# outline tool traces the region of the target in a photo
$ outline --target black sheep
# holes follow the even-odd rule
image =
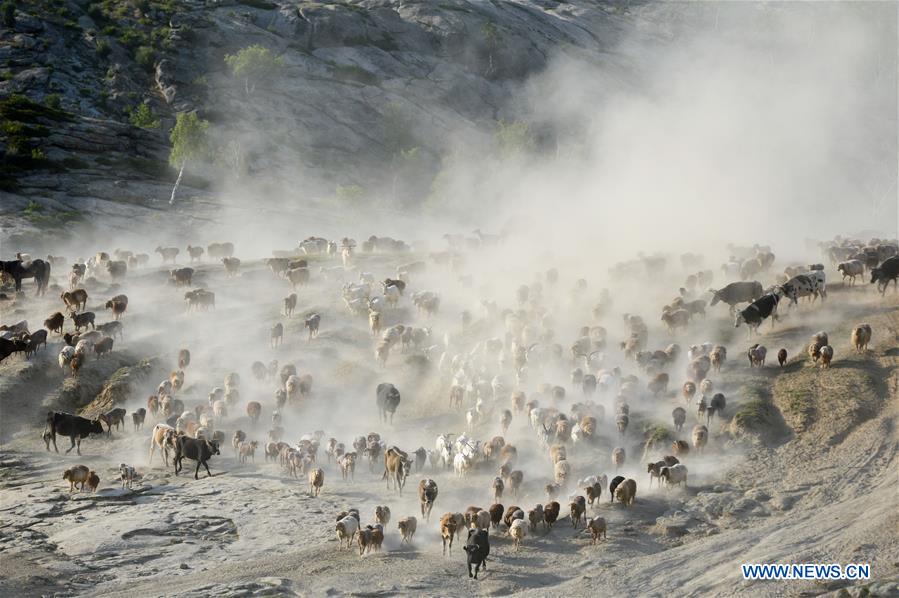
[[[392,425],[393,417],[401,399],[400,393],[394,385],[389,383],[382,383],[378,385],[376,393],[376,400],[381,421],[386,422],[388,412],[390,415],[390,422]]]

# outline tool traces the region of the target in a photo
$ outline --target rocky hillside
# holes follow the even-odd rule
[[[4,3],[0,50],[4,65],[0,93],[3,204],[41,224],[67,222],[83,211],[115,213],[123,203],[147,205],[167,198],[177,172],[168,165],[170,131],[177,113],[194,111],[209,123],[210,150],[201,168],[187,168],[187,197],[200,195],[225,173],[235,178],[303,180],[307,194],[358,193],[378,189],[409,203],[425,195],[445,156],[469,144],[490,142],[501,125],[522,119],[523,110],[514,104],[513,93],[525,78],[544,69],[556,53],[570,53],[593,60],[613,46],[637,5],[540,0],[510,2],[374,0],[323,2],[152,0],[27,0]],[[273,60],[271,69],[242,76],[229,67],[225,57],[257,45]]]

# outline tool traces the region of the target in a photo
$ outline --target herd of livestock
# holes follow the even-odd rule
[[[411,474],[431,472],[417,484],[420,513],[397,519],[401,541],[412,543],[418,524],[429,522],[442,484],[488,471],[491,506],[448,510],[438,520],[444,553],[451,553],[454,539],[462,536],[471,577],[487,566],[491,533],[505,533],[517,550],[529,534],[546,533],[565,515],[595,543],[606,536],[608,524],[599,512],[603,495],[627,509],[637,501],[637,480],[618,474],[627,462],[627,447],[643,446],[649,485],[687,486],[690,461],[702,459],[716,420],[727,416],[728,403],[721,378],[729,353],[725,344],[689,341],[697,325],[720,302],[728,305],[735,327],[748,326],[750,342],[766,319],[774,326],[783,310],[827,301],[827,271],[840,276],[849,293],[863,275],[882,293],[899,278],[899,253],[896,240],[838,238],[819,245],[823,263],[776,265],[771,248],[727,246],[729,258],[717,269],[706,269],[706,256],[687,253],[675,259],[657,254],[614,265],[607,274],[611,282],[675,272],[684,280],[661,310],[659,332],[652,332],[642,316],[613,309],[615,295],[604,288],[595,294],[583,278],[563,287],[561,273],[551,268],[506,296],[479,297],[478,309],[459,310],[453,326],[439,332],[434,324],[448,303],[439,291],[418,286],[430,269],[438,269],[466,289],[471,289],[470,256],[503,244],[503,237],[476,232],[476,236],[445,235],[446,250],[427,254],[391,237],[370,237],[358,247],[354,239],[305,238],[293,252],[264,260],[273,284],[283,285],[285,296],[270,308],[280,314],[269,335],[272,358],[282,349],[287,321],[299,310],[311,343],[339,317],[369,329],[371,364],[386,376],[401,362],[390,355],[418,356],[440,380],[439,408],[456,415],[461,432],[441,435],[412,451],[387,442],[381,432],[342,438],[317,429],[292,440],[284,425],[287,414],[302,411],[315,392],[313,376],[274,358],[245,363],[252,389],[233,371],[200,402],[181,395],[192,369],[189,347],[172,347],[173,369],[130,419],[135,433],[149,428],[149,468],[157,450],[178,475],[186,458],[211,476],[210,461],[228,450],[240,463],[255,462],[257,451],[291,477],[305,480],[313,497],[323,490],[326,472],[352,484],[359,463],[400,494]],[[22,280],[33,279],[37,297],[60,298],[40,329],[32,330],[26,320],[0,326],[0,362],[20,352],[26,360],[51,343],[59,346],[57,364],[66,375],[77,376],[90,360],[102,360],[125,335],[129,300],[123,292],[101,296],[105,312],[88,311],[98,292],[127,286],[129,273],[153,267],[151,255],[118,250],[69,264],[61,255],[36,260],[24,254],[0,264],[5,286],[0,305],[5,313],[33,302],[22,290]],[[205,286],[194,286],[195,264],[220,264],[224,278],[240,277],[244,267],[230,242],[206,246],[156,247],[161,264],[172,263],[168,284],[183,289],[187,312],[216,310],[216,292]],[[125,428],[127,410],[120,406],[93,419],[62,412],[48,412],[43,439],[49,451],[62,436],[80,456],[81,439]],[[369,524],[352,508],[336,515],[335,530],[341,549],[355,545],[361,554],[380,549],[391,515],[389,505],[378,505]],[[390,430],[404,399],[402,385],[382,382],[371,388],[381,427]],[[302,311],[296,290],[316,283],[346,307],[341,316]],[[661,442],[632,427],[632,420],[647,423],[647,413],[665,404],[675,405]],[[821,330],[807,344],[809,360],[828,368],[835,355],[827,333]],[[63,472],[70,489],[98,489],[99,475],[82,464]],[[556,337],[566,334],[556,318],[562,304],[582,321],[566,348]],[[768,349],[759,340],[741,350],[752,367],[765,367]],[[526,471],[546,494],[547,501],[524,507]],[[872,339],[872,326],[861,322],[852,330],[851,343],[861,353]],[[120,464],[122,489],[141,478],[133,465]],[[391,323],[403,305],[411,306],[413,323]],[[546,463],[542,469],[524,467],[525,453]],[[360,256],[381,256],[383,261],[366,261],[373,272],[360,267]],[[780,347],[776,358],[782,367],[790,356]],[[678,391],[668,391],[671,378],[682,378]],[[611,323],[625,332],[612,342]],[[652,337],[666,341],[652,347]],[[510,441],[521,438],[521,450]]]

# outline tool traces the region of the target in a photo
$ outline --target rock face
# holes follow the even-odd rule
[[[519,118],[512,94],[526,77],[543,69],[557,52],[595,59],[616,41],[638,3],[627,9],[590,2],[416,2],[385,0],[298,3],[266,0],[90,3],[71,0],[57,3],[55,12],[44,11],[38,2],[17,2],[14,25],[0,28],[0,56],[8,67],[0,84],[0,103],[20,93],[39,106],[59,107],[22,116],[0,106],[2,120],[25,125],[24,133],[4,126],[0,142],[5,157],[0,182],[5,204],[16,212],[31,199],[59,209],[54,200],[79,211],[87,200],[117,202],[124,196],[132,203],[152,205],[166,198],[176,174],[168,165],[168,133],[177,112],[196,110],[211,123],[218,161],[228,170],[252,173],[257,179],[303,177],[310,191],[334,192],[335,184],[385,185],[396,176],[390,170],[399,151],[419,148],[417,167],[427,184],[451,144],[478,143],[491,136],[498,120]],[[270,49],[282,62],[278,73],[251,88],[230,72],[223,57],[256,43]],[[145,101],[158,121],[133,124],[128,113]],[[186,195],[201,195],[205,184],[202,176],[186,180]]]

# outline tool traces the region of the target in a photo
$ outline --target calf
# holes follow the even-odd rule
[[[741,323],[746,323],[751,337],[752,331],[756,331],[763,321],[770,316],[772,317],[772,328],[777,316],[777,308],[780,298],[780,294],[776,292],[765,295],[756,300],[745,309],[739,312],[735,317],[734,328],[739,327]]]
[[[74,447],[80,456],[80,441],[92,434],[102,434],[104,431],[100,419],[92,420],[67,413],[50,411],[47,415],[47,427],[50,434],[49,438],[53,445],[55,451],[59,453],[56,441],[56,435],[68,436],[71,441],[71,446],[66,452],[67,455]]]
[[[179,436],[175,442],[175,451],[174,460],[175,474],[177,475],[182,468],[182,460],[185,458],[195,460],[197,463],[195,474],[195,479],[198,479],[198,474],[201,464],[206,470],[209,478],[212,476],[208,466],[208,460],[214,455],[220,455],[218,445],[214,442],[201,438],[196,439],[185,436]]]
[[[486,529],[469,529],[467,542],[463,549],[467,554],[468,576],[476,579],[482,565],[486,572],[486,562],[490,552],[488,532]],[[472,565],[474,565],[474,572],[472,572]]]
[[[751,302],[761,297],[764,293],[761,283],[756,281],[732,282],[720,290],[708,289],[714,295],[709,305],[714,305],[720,301],[729,305],[732,314],[736,304],[746,302]]]
[[[145,408],[140,408],[132,413],[132,418],[133,422],[134,430],[138,430],[141,429],[144,423],[147,412]]]
[[[899,256],[894,256],[885,260],[878,266],[871,270],[871,278],[870,283],[878,283],[878,288],[883,296],[890,282],[894,282],[894,292],[899,284]]]
[[[118,431],[119,426],[125,427],[124,426],[126,411],[124,408],[116,408],[104,414],[100,415],[99,419],[103,421],[107,424],[107,435],[111,435],[111,430],[114,425]]]

